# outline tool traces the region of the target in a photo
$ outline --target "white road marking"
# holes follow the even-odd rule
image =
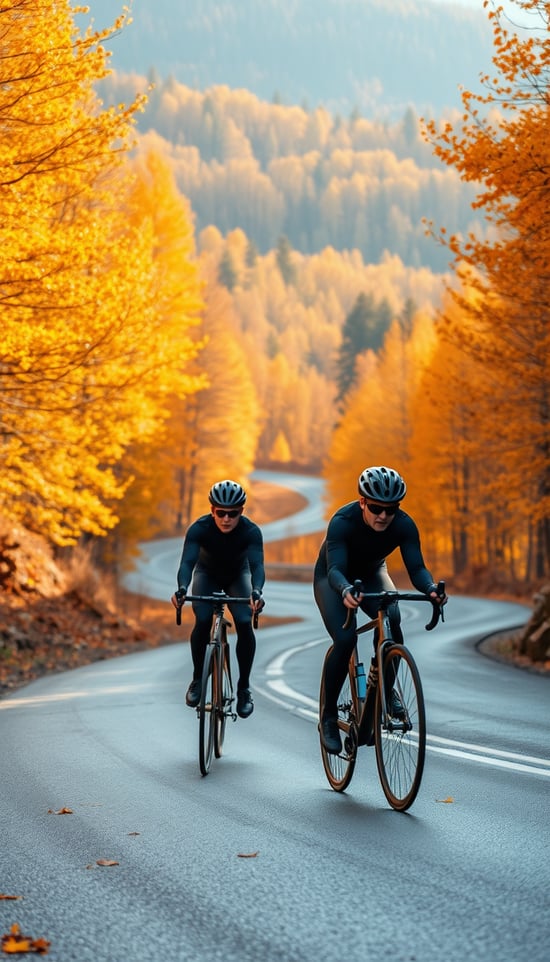
[[[508,751],[451,739],[427,733],[427,750],[435,753],[514,771],[523,774],[532,774],[550,777],[550,759]],[[266,688],[255,685],[256,689],[266,697],[283,707],[317,724],[318,720],[318,701],[297,691],[287,684],[283,676],[286,662],[297,653],[325,642],[325,638],[296,646],[281,653],[272,660],[265,670],[266,680]]]

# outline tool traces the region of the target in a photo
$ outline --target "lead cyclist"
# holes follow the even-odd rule
[[[363,594],[353,592],[353,581],[360,580],[366,593],[395,590],[395,585],[388,572],[386,558],[398,547],[412,585],[444,606],[448,595],[438,595],[436,582],[424,562],[417,524],[400,506],[408,488],[397,470],[384,466],[367,467],[358,478],[358,498],[340,507],[331,518],[315,565],[313,583],[315,600],[332,643],[332,650],[326,661],[324,670],[325,700],[323,716],[320,720],[321,737],[326,751],[336,754],[341,753],[341,740],[337,722],[337,707],[338,697],[348,671],[348,663],[356,642],[356,617],[351,618],[348,626],[343,628],[348,610],[356,611],[359,607],[371,618],[376,616],[376,605],[363,599]],[[388,612],[394,641],[403,642],[398,602],[390,605]]]

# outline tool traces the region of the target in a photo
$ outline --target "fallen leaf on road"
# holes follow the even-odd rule
[[[127,833],[130,836],[139,836],[140,834],[139,832],[135,831]]]
[[[242,858],[254,858],[258,856],[259,855],[259,851],[255,851],[257,852],[247,853],[239,853],[238,852],[237,857]]]
[[[446,803],[446,804],[454,802],[454,798],[450,796],[449,796],[444,799],[436,799],[436,802]]]
[[[56,811],[55,811],[51,809],[48,809],[48,814],[64,815],[65,814],[73,814],[73,810],[67,807],[64,807],[60,809]]]
[[[23,898],[23,896],[19,895],[10,895],[2,893],[0,893],[0,900],[18,900]]]
[[[97,861],[96,859],[96,864],[100,866],[116,866],[120,864],[118,861],[107,859],[98,859]]]
[[[0,941],[0,947],[5,954],[10,954],[34,952],[41,954],[47,954],[50,944],[50,942],[43,938],[37,939],[22,934],[18,924],[14,923],[11,928],[9,933],[3,935]]]

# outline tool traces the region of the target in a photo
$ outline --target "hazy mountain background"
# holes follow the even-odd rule
[[[261,99],[315,107],[321,104],[334,114],[348,115],[357,108],[363,116],[396,120],[410,104],[421,114],[437,114],[460,105],[459,84],[476,90],[480,72],[491,67],[492,33],[481,0],[465,0],[461,3],[438,0],[232,0],[187,0],[182,4],[169,0],[132,0],[133,23],[107,44],[113,55],[112,64],[117,71],[155,72],[162,78],[173,77],[176,81],[200,90],[219,84],[248,89]],[[123,8],[123,0],[89,0],[86,21],[93,17],[97,27],[109,25]]]

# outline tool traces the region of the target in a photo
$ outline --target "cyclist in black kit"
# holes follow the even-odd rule
[[[446,604],[447,596],[438,596],[434,579],[424,563],[418,529],[413,519],[399,507],[406,493],[406,485],[402,477],[393,469],[383,466],[365,468],[358,480],[359,499],[342,506],[330,519],[314,570],[314,596],[333,645],[325,667],[325,699],[324,714],[320,721],[323,743],[328,752],[338,754],[342,749],[337,721],[337,700],[348,670],[348,662],[356,642],[355,617],[347,629],[343,628],[348,609],[362,608],[370,617],[376,616],[376,606],[362,601],[363,596],[354,597],[352,593],[353,581],[360,579],[366,592],[394,590],[395,586],[387,571],[386,557],[399,547],[409,578],[416,589],[437,599],[440,605]],[[397,602],[390,606],[389,614],[394,641],[402,642],[399,607]],[[401,706],[395,705],[396,713]]]
[[[222,590],[233,596],[250,596],[250,604],[233,604],[228,606],[232,614],[237,634],[236,655],[239,668],[239,678],[237,688],[237,712],[241,718],[249,717],[254,709],[250,688],[250,673],[256,649],[256,641],[252,623],[252,612],[261,611],[264,606],[262,591],[265,580],[262,533],[259,527],[243,515],[246,493],[239,483],[229,480],[224,480],[214,484],[209,493],[211,511],[191,524],[186,534],[177,577],[178,588],[171,600],[175,607],[183,605],[192,578],[192,595],[206,595]],[[195,708],[200,702],[202,669],[206,648],[209,642],[213,611],[213,604],[193,602],[195,621],[190,637],[193,666],[193,677],[186,694],[186,704]]]

